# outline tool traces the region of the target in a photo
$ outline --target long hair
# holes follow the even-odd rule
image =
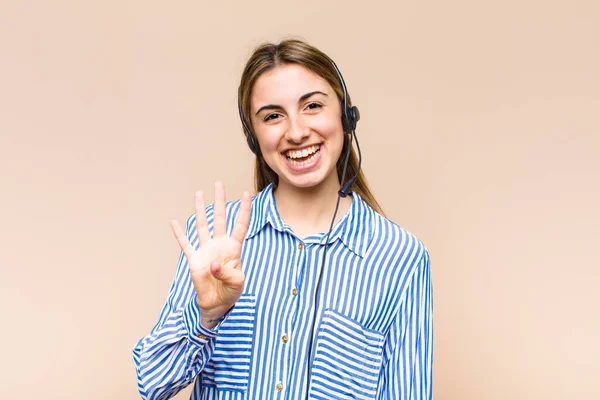
[[[240,85],[238,91],[242,115],[247,126],[252,129],[250,114],[250,101],[253,87],[257,79],[264,73],[278,66],[288,64],[297,64],[306,68],[322,78],[333,88],[343,109],[343,90],[338,76],[329,57],[318,49],[302,41],[294,39],[288,39],[277,44],[265,43],[257,47],[247,62],[241,77]],[[260,153],[256,156],[255,167],[255,188],[258,193],[272,182],[276,188],[278,184],[278,176],[268,165]],[[383,215],[383,211],[369,188],[364,175],[361,169],[352,187],[374,210]],[[344,134],[344,142],[341,155],[337,162],[337,168],[338,180],[341,180],[344,163],[344,157],[350,144],[349,135]],[[358,167],[358,158],[355,150],[351,147],[346,177],[351,177],[356,174]],[[347,97],[348,107],[352,105],[349,94]],[[244,128],[244,133],[247,137],[248,133]]]

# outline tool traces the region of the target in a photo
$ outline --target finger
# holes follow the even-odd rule
[[[225,189],[223,183],[219,182],[215,182],[215,187],[214,217],[213,237],[225,236],[226,232],[226,222],[225,199]]]
[[[195,250],[190,243],[184,231],[177,220],[171,220],[170,225],[175,237],[181,249],[184,253],[189,262]]]
[[[208,242],[210,239],[210,234],[208,229],[208,225],[206,215],[206,209],[204,196],[201,191],[197,191],[195,195],[195,206],[196,226],[199,242],[201,246]]]
[[[232,238],[236,240],[241,243],[245,238],[249,222],[251,206],[252,202],[250,194],[248,192],[244,192],[242,198],[238,215],[234,228],[232,235]]]

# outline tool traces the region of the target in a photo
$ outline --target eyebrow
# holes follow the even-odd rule
[[[327,94],[320,91],[313,91],[303,95],[299,98],[298,102],[301,102],[306,100],[316,94],[321,94],[325,96],[329,96]],[[263,106],[259,108],[255,115],[255,116],[259,114],[259,113],[264,110],[279,109],[283,109],[280,105],[269,104]]]

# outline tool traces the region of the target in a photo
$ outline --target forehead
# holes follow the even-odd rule
[[[304,94],[314,91],[321,91],[328,94],[333,94],[334,92],[331,86],[322,78],[308,69],[298,64],[285,64],[276,67],[262,74],[256,81],[252,89],[251,102],[252,108],[259,107],[265,104],[278,104],[283,105],[285,103],[295,102]]]

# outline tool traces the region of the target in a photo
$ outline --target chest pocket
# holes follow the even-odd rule
[[[309,397],[313,399],[372,399],[376,397],[383,355],[384,336],[379,332],[363,328],[359,323],[331,310],[325,310],[317,337],[315,355],[311,373],[311,380]]]
[[[202,382],[203,386],[215,387],[220,390],[247,392],[250,371],[251,355],[255,324],[255,295],[243,294],[229,314],[219,327],[217,336],[215,340],[214,350],[211,358],[207,363],[202,373]]]

